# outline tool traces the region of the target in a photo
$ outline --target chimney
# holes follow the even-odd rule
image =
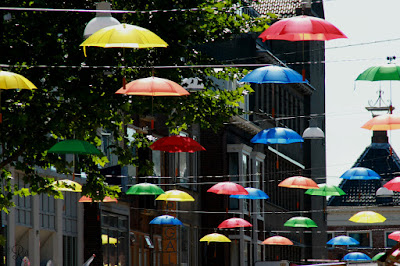
[[[372,142],[373,143],[388,143],[388,140],[387,131],[373,131]]]

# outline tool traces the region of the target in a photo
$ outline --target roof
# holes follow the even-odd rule
[[[392,148],[389,143],[373,143],[367,147],[353,166],[354,167],[365,167],[373,170],[381,176],[381,180],[347,180],[343,179],[339,185],[339,186],[347,195],[331,197],[328,202],[328,206],[362,206],[385,205],[400,205],[400,192],[394,192],[394,196],[391,198],[380,198],[375,196],[376,191],[385,183],[400,174],[400,162],[399,158]]]
[[[257,0],[259,1],[254,1],[251,5],[256,11],[262,15],[266,15],[267,13],[271,13],[279,15],[281,17],[292,17],[296,15],[296,9],[302,7],[302,0]]]

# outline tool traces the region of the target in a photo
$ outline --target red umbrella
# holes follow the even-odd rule
[[[264,240],[261,244],[272,245],[293,245],[293,242],[287,238],[286,237],[278,236],[273,236]]]
[[[114,93],[119,94],[133,95],[150,96],[178,96],[189,95],[189,92],[185,90],[182,86],[170,80],[156,77],[149,77],[135,80],[129,83],[122,87]]]
[[[399,242],[400,240],[400,231],[395,231],[391,233],[388,235],[388,238]]]
[[[218,227],[219,228],[228,228],[245,227],[252,227],[252,224],[245,220],[240,218],[231,218],[223,221]]]
[[[153,150],[159,150],[169,152],[188,152],[192,153],[198,151],[203,151],[206,149],[193,139],[191,139],[193,138],[176,135],[177,136],[172,136],[164,137],[160,139],[153,143],[150,147]]]
[[[231,182],[219,182],[211,187],[211,188],[206,191],[218,194],[233,195],[247,195],[249,194],[247,190],[242,186],[238,184]]]
[[[394,191],[400,192],[400,176],[399,176],[397,177],[396,177],[391,180],[385,184],[383,186],[388,189]]]
[[[308,189],[319,189],[319,188],[316,182],[315,182],[310,178],[305,177],[301,176],[295,176],[287,178],[278,184],[279,187],[295,188]]]
[[[323,41],[341,38],[348,38],[343,33],[332,24],[323,19],[320,18],[302,15],[303,16],[299,16],[283,19],[274,23],[268,28],[259,36],[263,41],[270,40],[304,41]]]

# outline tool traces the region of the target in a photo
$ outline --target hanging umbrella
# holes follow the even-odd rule
[[[256,69],[252,71],[239,81],[242,82],[246,82],[259,84],[268,83],[286,84],[291,83],[308,83],[308,81],[303,81],[302,75],[297,72],[296,71],[286,67],[277,66],[273,65],[262,67]]]
[[[188,152],[192,153],[198,151],[203,151],[206,149],[198,143],[198,142],[191,138],[177,135],[173,136],[169,136],[161,138],[154,142],[150,147],[153,150],[158,150],[168,152]]]
[[[327,242],[327,244],[332,245],[357,245],[361,244],[355,239],[349,236],[343,235],[339,236],[337,236],[331,239]]]
[[[256,188],[246,187],[245,189],[248,193],[248,195],[237,195],[239,194],[234,195],[230,195],[230,198],[247,199],[268,199],[269,197],[265,192],[261,190]]]
[[[52,184],[57,191],[76,192],[82,192],[82,185],[74,181],[67,179],[61,179],[63,180],[58,180],[53,182]]]
[[[303,227],[305,228],[318,227],[315,222],[311,219],[306,217],[293,217],[284,223],[284,226],[291,227]]]
[[[391,233],[388,235],[388,238],[394,240],[398,242],[400,242],[400,231],[395,231]]]
[[[348,170],[340,176],[340,178],[352,180],[375,180],[380,179],[380,176],[374,171],[370,169],[362,167],[355,167]]]
[[[395,191],[400,192],[400,176],[396,177],[391,180],[382,186],[392,191]]]
[[[336,186],[324,184],[318,184],[319,189],[308,189],[305,193],[305,194],[319,196],[341,196],[346,194],[342,189]]]
[[[279,187],[295,188],[308,189],[317,189],[319,188],[316,182],[309,178],[301,176],[294,176],[285,179],[278,184]]]
[[[373,211],[360,211],[352,216],[349,220],[350,221],[357,223],[381,223],[385,221],[386,219],[385,217],[380,214]]]
[[[395,80],[400,80],[400,66],[393,64],[387,64],[379,66],[374,66],[367,69],[363,72],[357,77],[356,81],[379,81],[390,80],[388,81]]]
[[[219,228],[228,228],[245,227],[252,227],[252,224],[245,220],[241,218],[231,218],[223,221],[218,227]]]
[[[333,25],[327,21],[320,18],[302,15],[294,17],[283,19],[274,23],[268,28],[259,36],[263,41],[270,40],[304,41],[323,41],[341,38],[347,38],[342,32]]]
[[[82,140],[65,140],[57,143],[51,147],[48,151],[48,153],[69,154],[75,154],[94,155],[100,155],[101,153],[94,145],[86,141]]]
[[[377,253],[372,259],[372,261],[376,261],[380,259],[380,258],[386,254],[385,252],[379,252],[381,253]]]
[[[13,89],[29,89],[27,90],[37,89],[37,88],[33,83],[23,76],[19,74],[7,71],[0,70],[0,89],[6,89],[4,90]]]
[[[210,234],[206,235],[199,240],[201,242],[208,242],[206,243],[215,242],[231,242],[231,240],[225,236],[221,234],[215,233]]]
[[[126,193],[128,195],[159,195],[164,193],[164,190],[157,186],[157,185],[149,183],[140,183],[135,185],[134,185],[129,188]]]
[[[159,195],[156,199],[157,200],[172,201],[183,202],[190,201],[194,201],[194,198],[186,192],[178,190],[170,190],[168,191],[167,191],[163,194]]]
[[[83,42],[80,46],[82,46],[86,57],[86,47],[90,46],[108,48],[145,48],[162,47],[166,47],[169,45],[158,36],[150,30],[137,26],[132,25],[123,23],[123,24],[109,26],[99,30],[93,34]]]
[[[291,129],[279,127],[277,127],[273,128],[265,129],[256,134],[251,140],[252,143],[275,144],[288,144],[300,142],[304,142],[303,138],[297,133]]]
[[[293,242],[287,238],[282,236],[273,236],[264,240],[261,244],[270,245],[293,245]]]
[[[181,221],[175,217],[174,216],[166,215],[160,215],[162,216],[158,216],[151,220],[149,224],[170,225],[183,225]]]
[[[125,87],[122,87],[114,93],[119,94],[132,95],[147,96],[182,96],[191,94],[180,85],[170,80],[162,78],[154,77],[149,77],[147,78],[143,78],[132,81],[128,83]]]
[[[384,114],[382,115],[376,116],[371,119],[365,123],[362,127],[362,128],[375,131],[384,131],[391,130],[400,129],[400,116],[397,114]]]
[[[227,182],[220,182],[214,185],[206,191],[209,192],[211,192],[216,194],[235,195],[247,195],[249,194],[246,189],[242,186],[238,184],[231,182]]]
[[[90,203],[93,202],[102,202],[106,203],[109,202],[113,202],[117,203],[119,201],[115,198],[112,198],[108,196],[106,196],[102,199],[104,200],[97,200],[93,201],[92,198],[86,196],[82,196],[79,200],[79,202],[85,203],[90,202]]]
[[[371,260],[371,258],[367,255],[361,252],[350,252],[344,256],[342,260],[349,261],[364,261]]]

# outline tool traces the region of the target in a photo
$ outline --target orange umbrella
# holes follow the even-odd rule
[[[278,184],[278,186],[283,187],[292,188],[311,189],[319,189],[319,188],[316,182],[315,182],[310,178],[305,177],[301,176],[295,176],[287,178]]]
[[[261,244],[272,245],[293,245],[293,242],[287,238],[286,237],[278,236],[273,236],[264,240]]]
[[[395,114],[383,114],[385,115],[380,115],[373,118],[366,122],[362,127],[362,128],[375,131],[384,131],[391,130],[400,129],[400,116]]]
[[[92,198],[86,196],[82,196],[79,200],[79,202],[83,202],[83,203],[87,202],[116,202],[117,204],[118,200],[116,198],[112,198],[108,196],[104,197],[105,198],[101,201],[96,200],[94,201],[92,199]]]

